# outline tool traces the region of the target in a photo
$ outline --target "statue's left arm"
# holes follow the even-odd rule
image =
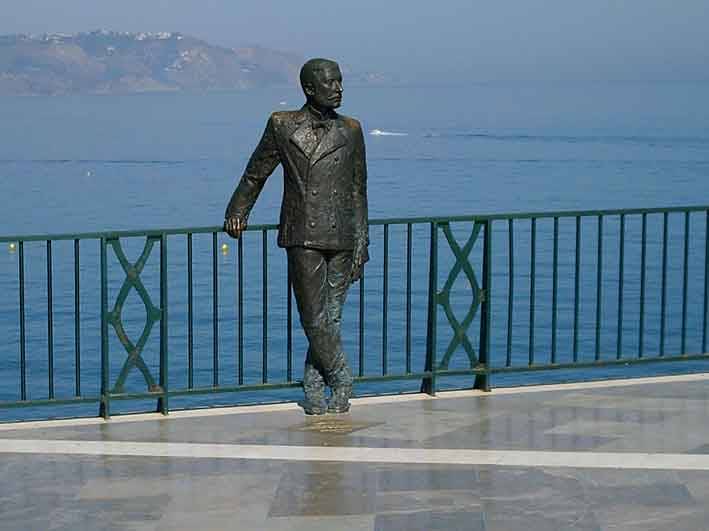
[[[355,244],[353,258],[351,281],[355,282],[361,277],[364,264],[369,260],[368,249],[369,242],[368,227],[367,173],[364,137],[361,127],[358,123],[355,136],[354,179],[353,208],[355,219]]]

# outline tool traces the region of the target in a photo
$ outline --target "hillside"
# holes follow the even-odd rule
[[[74,35],[54,34],[38,36],[18,35],[0,36],[0,95],[47,95],[81,93],[122,93],[156,91],[199,90],[235,90],[292,84],[297,82],[297,77],[303,58],[293,54],[258,47],[231,49],[212,45],[202,40],[178,33],[133,33],[96,31]],[[380,82],[382,75],[366,73],[349,77],[363,82]]]

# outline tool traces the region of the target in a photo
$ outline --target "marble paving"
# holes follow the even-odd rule
[[[420,395],[357,399],[350,414],[308,418],[293,404],[172,413],[168,418],[155,415],[117,417],[108,421],[85,419],[0,425],[0,530],[135,530],[420,530],[552,531],[557,530],[709,530],[709,374],[500,390],[488,394],[475,391],[440,393],[435,399]]]

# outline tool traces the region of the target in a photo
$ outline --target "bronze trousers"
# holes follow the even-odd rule
[[[319,400],[319,388],[324,393],[324,385],[332,387],[334,391],[341,387],[352,387],[352,378],[341,342],[341,321],[342,311],[348,289],[351,282],[352,251],[314,249],[302,247],[291,247],[287,249],[288,265],[301,323],[309,343],[309,347],[305,362],[304,383],[307,398],[309,393]]]

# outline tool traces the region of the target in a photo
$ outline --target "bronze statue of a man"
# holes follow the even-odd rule
[[[246,227],[249,214],[266,180],[280,163],[284,171],[284,190],[280,215],[278,245],[286,249],[290,274],[303,328],[309,342],[303,381],[305,399],[301,404],[307,414],[340,413],[348,411],[352,388],[352,376],[341,342],[341,316],[348,286],[360,278],[364,264],[368,261],[368,236],[365,147],[363,133],[358,121],[335,112],[342,102],[342,75],[337,62],[324,59],[312,59],[305,63],[300,72],[300,81],[307,100],[300,110],[273,113],[226,210],[224,229],[231,237],[238,238]],[[331,387],[331,397],[326,399],[326,386]]]

